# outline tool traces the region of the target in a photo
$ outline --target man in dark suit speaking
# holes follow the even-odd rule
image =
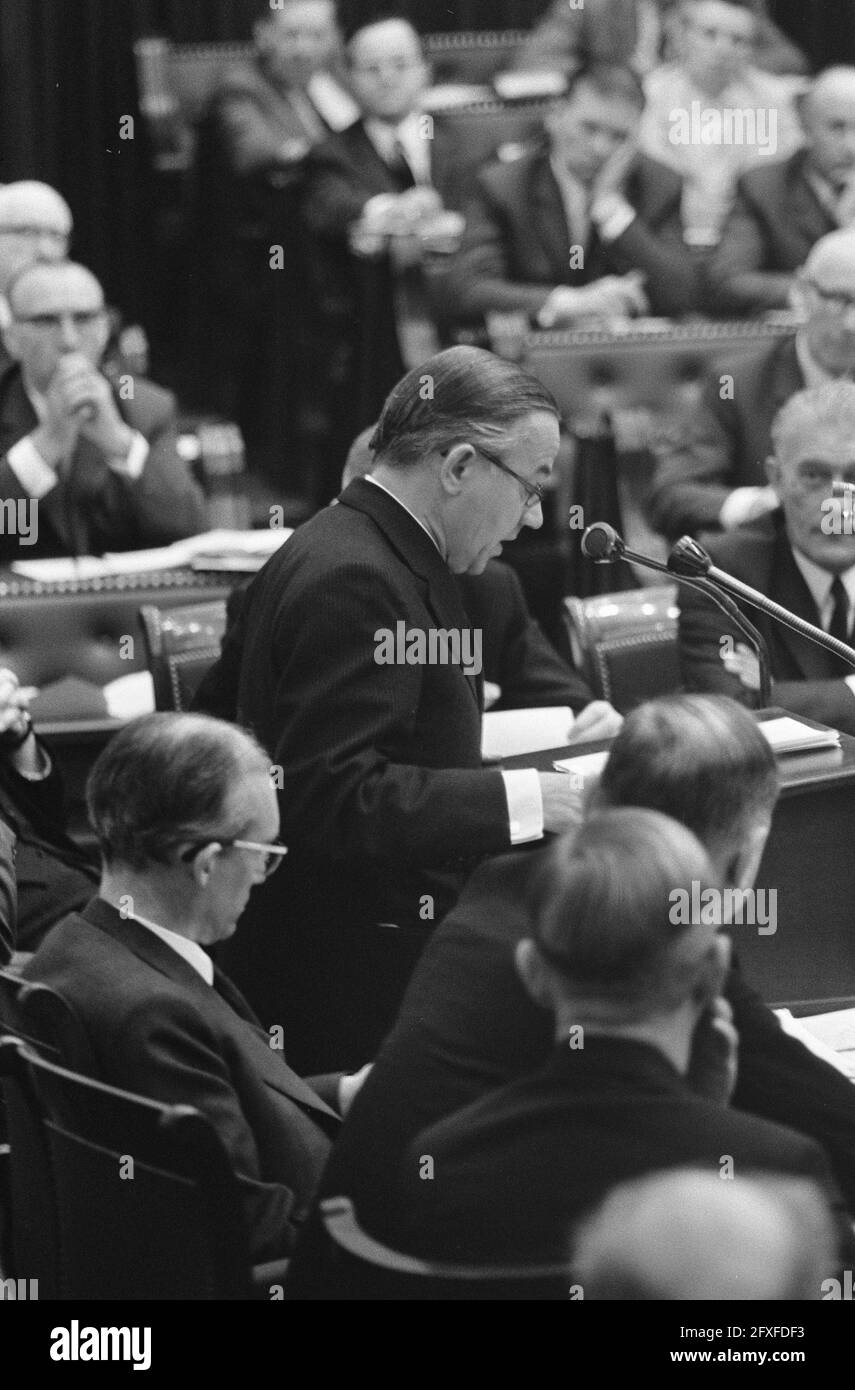
[[[768,460],[769,477],[780,509],[709,544],[714,563],[816,626],[851,644],[855,603],[855,529],[850,502],[833,496],[834,482],[855,483],[855,383],[844,380],[797,393],[780,412],[772,426],[774,457]],[[754,609],[744,610],[766,641],[770,659],[773,703],[855,735],[855,671],[841,658]],[[723,693],[750,705],[758,704],[759,673],[756,655],[746,647],[743,635],[703,596],[687,589],[681,592],[679,636],[681,665],[687,689]]]
[[[307,1084],[284,1061],[281,1033],[265,1033],[237,989],[214,966],[208,950],[231,933],[251,891],[275,869],[284,851],[278,840],[279,814],[265,754],[246,734],[225,723],[200,716],[156,714],[130,723],[118,734],[96,761],[87,788],[88,811],[102,850],[103,870],[98,896],[56,926],[24,969],[26,979],[47,984],[67,1000],[85,1028],[99,1078],[164,1103],[195,1105],[215,1127],[238,1174],[244,1216],[255,1262],[289,1254],[305,1215],[338,1122],[362,1078],[324,1077]]]
[[[637,128],[645,100],[640,82],[629,70],[605,66],[581,70],[568,96],[559,101],[547,119],[548,141],[511,161],[491,163],[478,174],[474,195],[465,208],[466,226],[461,246],[448,269],[448,289],[459,318],[473,318],[491,311],[525,313],[541,328],[563,328],[588,319],[628,318],[649,313],[676,316],[693,309],[697,288],[693,262],[682,236],[681,211],[682,181],[676,173],[637,151]]]
[[[557,411],[549,392],[520,369],[485,352],[461,346],[438,355],[404,377],[388,398],[373,443],[377,461],[372,478],[353,481],[337,502],[302,526],[248,587],[243,614],[237,717],[270,751],[279,771],[284,835],[291,851],[277,883],[261,891],[243,921],[229,955],[231,969],[267,1022],[277,1021],[286,1002],[291,1038],[300,1060],[315,1068],[337,1039],[354,1061],[366,1061],[393,1018],[406,980],[430,928],[453,901],[468,872],[484,857],[568,826],[578,817],[578,796],[561,774],[507,773],[481,767],[482,677],[480,663],[461,659],[477,635],[454,582],[454,574],[479,573],[522,528],[541,526],[541,496],[560,444]]]
[[[167,544],[206,529],[203,496],[177,452],[175,405],[172,395],[149,382],[126,374],[114,387],[99,369],[109,335],[109,321],[100,284],[85,267],[67,262],[38,263],[25,267],[7,289],[11,322],[4,332],[5,345],[16,363],[0,377],[0,499],[4,499],[0,561],[58,554],[92,554]]]

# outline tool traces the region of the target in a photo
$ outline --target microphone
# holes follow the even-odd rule
[[[765,613],[803,637],[825,648],[855,667],[855,652],[853,648],[780,605],[727,572],[714,565],[708,553],[692,538],[685,536],[675,543],[669,555],[668,570],[678,578],[685,578],[687,573],[691,575],[703,574],[706,582],[718,592],[721,588],[735,595],[745,603]]]
[[[703,549],[687,536],[672,551],[667,564],[629,549],[617,531],[607,523],[597,522],[587,527],[581,539],[581,552],[596,563],[613,563],[616,558],[651,569],[703,594],[730,619],[757,653],[760,672],[760,705],[767,708],[771,703],[771,680],[768,653],[765,642],[760,633],[744,615],[732,599],[705,576],[705,572],[712,568],[712,561]],[[685,544],[690,552],[696,549],[699,554],[693,558],[696,569],[685,574],[671,564],[675,551]]]
[[[598,522],[590,525],[585,531],[581,539],[581,549],[584,556],[596,563],[610,563],[616,558],[621,558],[625,549],[624,543],[618,532],[607,523]]]

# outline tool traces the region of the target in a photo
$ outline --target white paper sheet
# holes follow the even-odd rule
[[[574,723],[574,715],[568,706],[487,712],[483,717],[482,732],[482,757],[489,762],[513,756],[524,755],[562,746],[566,744]]]

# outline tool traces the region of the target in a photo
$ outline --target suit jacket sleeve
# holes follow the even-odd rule
[[[681,188],[675,179],[673,194],[653,226],[638,215],[622,235],[609,244],[608,250],[616,274],[625,274],[634,269],[643,271],[646,276],[646,290],[654,312],[666,316],[680,316],[696,308],[699,295],[698,277],[692,256],[684,241],[681,211]]]
[[[855,1088],[843,1075],[808,1050],[801,1042],[785,1033],[774,1014],[735,969],[729,975],[726,993],[734,1012],[734,1021],[740,1040],[739,1073],[732,1104],[739,1109],[791,1127],[817,1140],[827,1153],[850,1211],[855,1215]]]
[[[322,143],[310,152],[306,160],[307,186],[304,204],[304,217],[312,232],[329,240],[344,241],[350,228],[359,219],[366,203],[372,195],[372,190],[366,187],[333,139]]]
[[[507,579],[509,616],[504,636],[498,680],[502,690],[502,697],[496,708],[504,709],[566,705],[577,713],[592,701],[593,694],[579,673],[560,657],[528,610],[519,580],[514,571],[508,570]]]
[[[0,966],[6,966],[15,949],[15,938],[17,919],[17,899],[14,862],[15,852],[15,836],[11,829],[4,821],[0,819]]]
[[[736,430],[737,420],[732,402],[724,402],[720,399],[718,378],[711,378],[704,390],[702,402],[692,411],[684,410],[665,422],[658,431],[654,446],[656,466],[649,494],[650,513],[656,528],[668,537],[678,537],[684,533],[718,529],[721,509],[734,484],[733,475],[737,447]]]
[[[470,199],[465,211],[466,225],[460,247],[448,268],[447,292],[459,318],[476,318],[490,311],[507,312],[524,312],[534,319],[556,286],[552,283],[539,285],[512,280],[507,245],[507,233],[501,208],[492,198],[484,181],[479,178],[477,194]]]
[[[748,187],[742,179],[738,186],[735,201],[724,227],[720,242],[710,260],[707,271],[711,291],[710,310],[746,314],[789,307],[789,291],[794,280],[793,273],[767,269],[768,251],[763,232],[763,220],[756,209]]]
[[[149,443],[149,454],[141,476],[137,481],[127,481],[114,474],[115,484],[123,491],[141,547],[164,545],[204,531],[207,525],[203,495],[185,463],[178,454],[177,421],[175,399],[168,394],[143,430]]]
[[[286,157],[281,132],[266,116],[262,105],[247,91],[237,90],[222,93],[216,101],[212,114],[230,168],[240,177],[282,169],[299,171],[302,161],[302,155],[297,159]],[[294,137],[299,138],[301,132],[295,119]]]
[[[282,1173],[282,1182],[265,1179],[255,1138],[241,1107],[225,1061],[207,1024],[190,1002],[172,998],[158,1001],[155,1009],[149,999],[125,1018],[121,1032],[111,1039],[122,1065],[139,1090],[165,1104],[191,1104],[207,1117],[222,1141],[239,1180],[246,1222],[253,1239],[252,1258],[257,1262],[290,1253],[305,1215]]]
[[[273,725],[280,731],[273,757],[283,771],[284,836],[298,834],[302,841],[323,846],[330,859],[408,863],[433,868],[459,863],[463,845],[467,859],[509,848],[508,807],[501,772],[485,769],[441,768],[397,762],[386,750],[411,745],[413,721],[419,708],[425,667],[405,665],[381,666],[374,659],[377,629],[395,630],[401,615],[401,595],[378,575],[377,567],[353,562],[324,577],[322,585],[308,584],[300,596],[282,604],[274,628],[273,651],[284,653],[274,699]],[[318,669],[324,672],[322,687],[318,682]]]

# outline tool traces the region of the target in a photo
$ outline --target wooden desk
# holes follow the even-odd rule
[[[841,748],[805,755],[786,755],[779,759],[781,791],[757,881],[757,889],[777,890],[777,929],[774,935],[760,935],[755,927],[734,925],[731,935],[747,980],[759,990],[768,1002],[838,1000],[855,994],[855,738],[841,734]],[[537,766],[540,770],[551,770],[553,759],[609,747],[607,740],[505,761],[507,767]],[[784,711],[772,710],[760,713],[761,720],[775,717]]]

